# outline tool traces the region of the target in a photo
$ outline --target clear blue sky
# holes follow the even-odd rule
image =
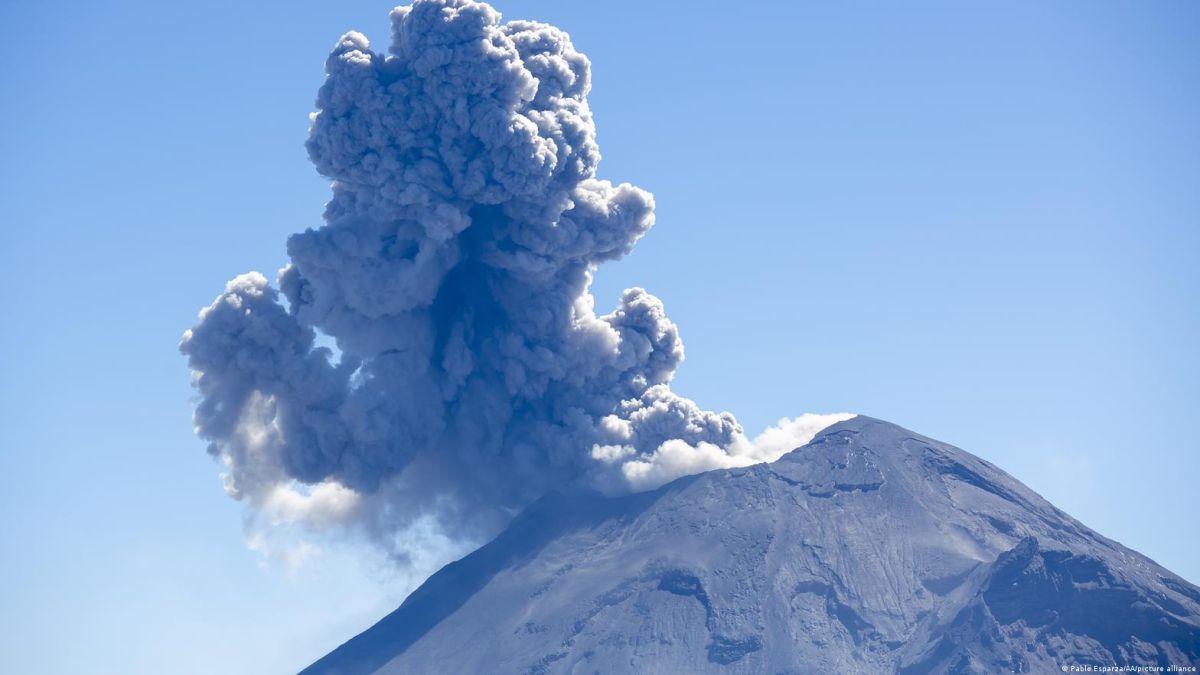
[[[959,446],[996,463],[1093,528],[1200,583],[1200,520],[1196,516],[1200,390],[1200,5],[1186,2],[910,3],[886,9],[857,4],[512,1],[498,5],[508,18],[537,18],[562,26],[592,59],[603,176],[649,188],[658,198],[658,225],[627,260],[602,268],[595,287],[598,309],[611,307],[622,287],[641,284],[663,298],[689,349],[674,388],[710,408],[733,410],[751,433],[784,415],[847,410],[881,417]],[[336,544],[298,571],[262,566],[243,541],[239,505],[223,496],[216,467],[190,432],[190,381],[176,342],[230,276],[254,268],[270,274],[284,262],[285,235],[317,224],[328,191],[301,147],[325,55],[341,32],[357,28],[385,47],[389,2],[9,2],[0,7],[0,31],[9,54],[0,67],[0,281],[6,291],[0,345],[0,580],[0,645],[6,670],[25,673],[284,673],[304,665],[398,604],[408,586],[373,559]]]

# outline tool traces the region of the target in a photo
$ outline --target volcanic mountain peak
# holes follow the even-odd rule
[[[308,668],[311,673],[819,672],[1057,672],[1066,665],[1200,665],[1200,590],[1149,559],[1089,530],[1004,472],[969,453],[872,418],[860,416],[832,426],[777,462],[684,477],[654,491],[617,498],[550,494],[530,507],[496,540],[438,572],[388,617]]]

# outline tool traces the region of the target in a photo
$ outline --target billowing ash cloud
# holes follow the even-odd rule
[[[658,299],[638,287],[626,291],[610,314],[597,315],[588,289],[594,267],[625,255],[654,222],[652,195],[638,188],[595,178],[600,155],[588,103],[589,63],[561,30],[527,20],[504,23],[490,6],[467,0],[420,0],[393,11],[389,53],[374,53],[361,33],[344,34],[329,57],[307,148],[319,172],[333,180],[323,226],[290,236],[286,246],[292,262],[279,273],[277,290],[258,272],[236,277],[182,340],[201,398],[195,413],[196,429],[226,466],[227,490],[276,520],[320,526],[353,524],[404,552],[391,536],[426,524],[465,538],[486,536],[519,508],[550,489],[593,488],[611,492],[652,487],[685,473],[770,459],[790,449],[833,419],[800,418],[750,442],[732,415],[705,411],[667,386],[683,357],[682,341]],[[336,340],[337,352],[322,346],[324,335]]]

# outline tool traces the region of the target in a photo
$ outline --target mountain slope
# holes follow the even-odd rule
[[[495,541],[435,574],[391,615],[317,662],[306,673],[696,673],[909,672],[1059,672],[1061,664],[1200,666],[1200,590],[1147,558],[1089,530],[999,469],[961,450],[861,415],[837,424],[775,463],[685,477],[654,491],[621,498],[550,495],[531,506]]]

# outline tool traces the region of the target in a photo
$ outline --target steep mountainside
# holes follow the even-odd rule
[[[837,424],[775,463],[685,477],[654,491],[622,498],[550,495],[530,507],[495,541],[435,574],[391,615],[311,666],[306,673],[567,673],[1058,672],[1066,664],[1200,666],[1200,590],[1149,559],[1088,529],[997,468],[961,450],[861,415]]]

